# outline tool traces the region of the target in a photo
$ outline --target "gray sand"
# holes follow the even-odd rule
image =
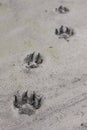
[[[87,130],[87,0],[0,0],[0,61],[0,130]],[[42,94],[44,98],[44,101],[41,108],[35,112],[36,113],[30,116],[26,115],[20,115],[13,107],[13,96],[17,90],[22,90],[20,91],[28,90],[30,94],[33,90],[38,92]],[[23,61],[26,55],[34,51],[39,52],[44,56],[44,62],[37,68],[33,69],[28,72],[26,71],[24,66]],[[75,36],[71,37],[69,42],[65,41],[64,39],[60,39],[54,34],[55,28],[60,26],[62,24],[66,26],[70,26],[75,29]],[[70,12],[66,14],[60,14],[54,11],[58,7],[62,4],[70,9]],[[85,124],[81,127],[81,123]]]

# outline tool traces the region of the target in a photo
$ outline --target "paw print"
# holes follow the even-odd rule
[[[32,115],[35,111],[35,110],[40,108],[42,104],[42,97],[41,96],[36,94],[36,92],[33,92],[29,97],[28,95],[28,91],[24,92],[21,96],[18,92],[15,96],[14,94],[14,99],[13,103],[14,107],[18,109],[19,113],[19,114],[23,114]]]
[[[43,62],[43,59],[40,53],[37,53],[37,54],[34,52],[26,56],[26,59],[25,57],[24,61],[27,65],[26,68],[37,68],[39,65],[40,64]]]
[[[61,6],[58,7],[60,8],[56,8],[55,11],[60,13],[63,14],[70,12],[69,11],[69,9],[68,8],[61,5]]]
[[[69,38],[74,35],[74,30],[70,27],[65,26],[61,25],[61,26],[58,30],[56,27],[55,32],[55,34],[59,36],[59,38],[62,38],[66,40],[67,41],[69,41]]]

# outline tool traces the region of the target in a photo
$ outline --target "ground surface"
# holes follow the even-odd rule
[[[87,0],[0,0],[0,130],[87,130],[87,12]],[[14,93],[18,90],[24,91],[28,89],[30,92],[34,90],[42,94],[44,98],[44,102],[42,106],[34,115],[30,116],[24,115],[20,115],[13,109],[12,105],[13,97]],[[42,65],[35,69],[32,69],[28,74],[24,69],[23,64],[23,60],[27,53],[31,53],[33,51],[39,51],[44,57],[44,61]],[[56,28],[63,24],[64,25],[70,26],[75,29],[75,36],[71,37],[69,43],[63,39],[59,39],[54,33]],[[59,7],[61,4],[68,7],[70,10],[70,12],[66,14],[59,14],[55,12],[55,8]],[[84,123],[84,125],[80,126],[81,123]]]

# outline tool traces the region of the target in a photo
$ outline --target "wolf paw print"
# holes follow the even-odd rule
[[[41,96],[36,94],[36,92],[33,92],[29,97],[28,95],[28,91],[24,92],[21,96],[18,92],[15,96],[14,94],[14,97],[13,106],[18,109],[19,113],[22,114],[26,114],[30,115],[35,112],[35,110],[40,108],[42,104],[42,97]]]
[[[43,59],[40,53],[37,53],[37,54],[34,52],[26,56],[26,59],[25,57],[24,61],[27,65],[26,68],[37,68],[39,65],[40,64],[43,62]]]
[[[55,31],[55,35],[58,35],[60,39],[61,38],[62,38],[66,40],[67,41],[69,41],[69,38],[74,35],[74,30],[70,27],[65,26],[61,25],[60,28],[57,29],[56,27]]]
[[[70,10],[68,8],[61,5],[61,6],[58,7],[60,8],[55,8],[55,11],[60,13],[63,14],[68,13]]]

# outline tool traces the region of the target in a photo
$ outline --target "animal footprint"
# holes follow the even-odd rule
[[[39,109],[41,107],[42,103],[42,98],[39,94],[38,96],[34,91],[29,97],[28,95],[28,91],[24,92],[21,96],[18,92],[15,96],[14,94],[14,99],[13,103],[14,107],[18,109],[20,115],[21,114],[26,114],[30,115],[34,113],[36,109]]]
[[[61,6],[58,7],[60,8],[56,8],[55,11],[60,13],[63,14],[64,14],[70,11],[69,10],[68,8],[61,5]]]
[[[68,27],[61,25],[61,27],[57,29],[56,27],[55,32],[55,34],[59,36],[59,38],[62,38],[66,40],[67,41],[69,41],[69,38],[74,35],[74,30],[70,27]]]
[[[43,59],[40,53],[37,53],[37,54],[34,52],[26,56],[26,59],[25,57],[24,61],[27,65],[26,68],[37,68],[39,65],[40,64],[43,62]]]

